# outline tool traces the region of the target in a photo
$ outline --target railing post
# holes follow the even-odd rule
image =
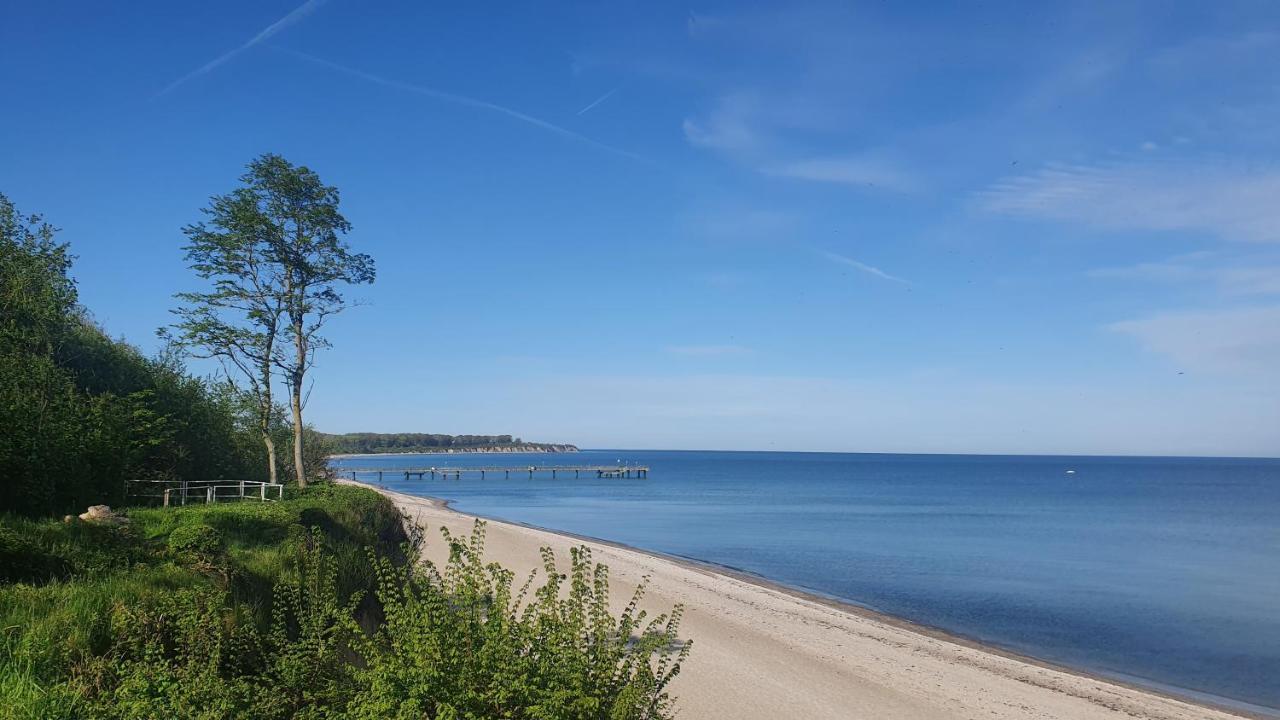
[[[239,483],[239,494],[241,499],[243,499],[245,494],[245,481],[241,480]]]
[[[170,505],[170,489],[166,488],[163,492],[163,507],[168,508]]]
[[[206,504],[214,503],[215,493],[215,487],[211,485],[207,487],[206,492]]]

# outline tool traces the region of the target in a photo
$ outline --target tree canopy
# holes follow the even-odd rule
[[[261,479],[265,466],[243,411],[243,397],[233,385],[190,377],[175,353],[165,352],[151,359],[126,343],[110,338],[78,304],[75,283],[70,274],[73,258],[67,245],[56,241],[56,229],[37,216],[20,213],[6,196],[0,194],[0,510],[32,515],[67,512],[97,503],[120,504],[125,498],[128,479],[176,480]]]

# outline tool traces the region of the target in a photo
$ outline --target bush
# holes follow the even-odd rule
[[[221,532],[212,526],[205,524],[190,524],[177,526],[170,534],[167,543],[170,551],[180,557],[208,561],[220,555],[224,551],[225,543]]]
[[[551,548],[542,548],[546,582],[529,597],[533,576],[516,591],[513,573],[497,564],[483,562],[485,523],[477,520],[469,540],[456,539],[443,531],[452,551],[443,574],[428,564],[424,573],[375,558],[379,573],[378,595],[387,618],[381,629],[358,646],[363,662],[358,674],[360,690],[348,710],[348,717],[361,719],[462,718],[496,717],[535,720],[644,720],[670,718],[673,702],[666,691],[691,649],[691,642],[681,643],[677,635],[683,608],[650,619],[638,606],[646,587],[638,587],[623,612],[615,617],[609,608],[608,567],[593,563],[588,547],[573,548],[568,577],[560,575]],[[562,593],[563,578],[569,580],[568,593]]]
[[[107,687],[81,686],[95,717],[161,717],[199,709],[202,717],[347,718],[352,720],[497,718],[546,720],[660,720],[671,717],[672,701],[666,690],[691,648],[677,639],[681,610],[650,619],[637,607],[645,588],[638,588],[626,610],[616,616],[609,609],[608,569],[593,562],[586,547],[573,550],[569,575],[560,575],[550,549],[543,549],[546,582],[529,597],[532,579],[516,592],[511,571],[483,562],[484,524],[478,521],[469,539],[459,540],[444,534],[452,553],[443,573],[428,564],[423,570],[369,553],[378,577],[377,594],[385,619],[369,632],[359,624],[360,593],[344,597],[338,588],[338,562],[324,549],[323,534],[314,528],[299,546],[296,573],[276,586],[269,626],[264,632],[229,609],[224,593],[206,590],[177,593],[148,608],[117,607],[112,624],[117,640],[107,656],[116,659],[98,676],[113,678]]]
[[[512,572],[484,560],[484,523],[477,523],[469,538],[443,534],[451,553],[444,568],[409,563],[400,517],[388,500],[367,490],[333,485],[298,491],[282,503],[248,503],[130,511],[132,531],[0,516],[0,544],[27,541],[50,556],[76,559],[63,583],[0,585],[0,717],[31,718],[350,718],[508,718],[512,720],[661,720],[672,716],[668,687],[690,649],[678,637],[680,609],[651,619],[638,608],[643,586],[620,614],[610,611],[608,573],[583,547],[574,550],[565,576],[546,549],[540,587],[531,578],[517,589]],[[170,560],[215,558],[222,573]]]

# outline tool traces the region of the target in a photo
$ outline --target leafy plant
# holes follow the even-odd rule
[[[666,690],[692,647],[677,638],[682,608],[651,619],[638,607],[646,587],[642,584],[619,616],[610,613],[608,567],[594,563],[587,547],[572,550],[567,588],[550,548],[542,549],[545,582],[530,595],[534,574],[516,589],[513,574],[496,563],[484,563],[485,523],[477,521],[468,539],[455,538],[443,530],[451,552],[443,572],[429,564],[421,571],[374,558],[378,571],[378,596],[387,619],[380,629],[356,648],[362,658],[361,687],[348,713],[353,718],[502,718],[632,720],[669,717],[672,701]]]
[[[224,540],[222,534],[215,528],[205,524],[190,524],[177,527],[170,534],[167,542],[169,550],[180,557],[205,561],[211,561],[222,553],[224,549]]]
[[[24,718],[472,718],[632,720],[670,718],[673,703],[667,689],[690,649],[678,637],[680,609],[651,619],[639,607],[644,584],[620,612],[610,612],[608,571],[583,548],[574,549],[564,575],[547,549],[542,568],[517,587],[513,573],[484,559],[485,524],[477,523],[467,538],[442,534],[451,552],[443,567],[410,564],[422,535],[407,545],[400,516],[384,497],[360,488],[326,485],[290,490],[285,502],[130,510],[130,527],[103,527],[0,516],[0,547],[9,557],[28,552],[57,565],[56,573],[15,562],[0,568],[29,574],[21,583],[0,585],[0,716]]]

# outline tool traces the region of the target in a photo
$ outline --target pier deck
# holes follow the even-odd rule
[[[353,480],[360,474],[377,476],[380,481],[385,475],[402,475],[406,481],[415,476],[419,481],[427,477],[445,479],[449,478],[460,479],[467,474],[478,474],[482,480],[489,474],[500,474],[509,479],[512,473],[526,474],[530,480],[539,474],[557,478],[560,473],[572,473],[575,478],[580,478],[582,473],[595,473],[596,478],[647,478],[649,466],[623,464],[619,465],[581,465],[478,466],[468,467],[447,466],[441,467],[388,467],[334,468],[337,473],[350,475]]]

